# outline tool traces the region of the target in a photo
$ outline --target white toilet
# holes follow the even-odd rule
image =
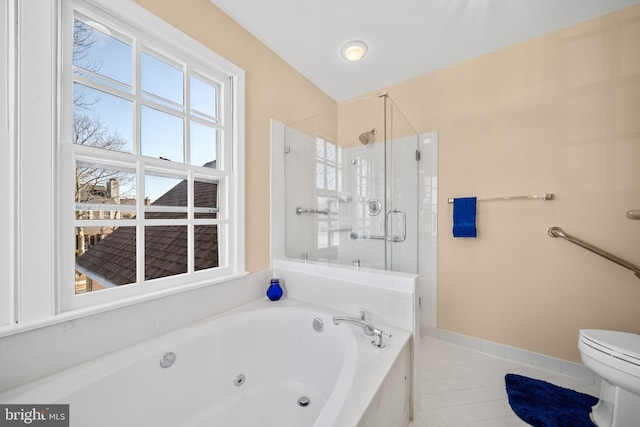
[[[592,409],[592,418],[599,427],[625,427],[637,425],[640,418],[640,335],[624,332],[590,329],[580,330],[579,347],[584,364],[601,378],[600,400]]]

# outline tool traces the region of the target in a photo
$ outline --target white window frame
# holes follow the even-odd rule
[[[7,126],[3,123],[3,135],[9,134],[15,142],[9,144],[10,157],[7,161],[14,181],[11,189],[8,218],[13,230],[2,229],[2,236],[9,234],[7,248],[11,253],[9,279],[0,291],[0,335],[4,334],[5,326],[15,331],[107,310],[237,278],[246,274],[244,268],[244,71],[130,0],[9,0],[3,17],[8,23],[19,22],[16,26],[8,25],[4,39],[15,43],[15,54],[9,56],[6,66],[0,74],[8,89],[15,88],[4,107],[8,110]],[[174,51],[198,59],[192,63],[197,69],[228,76],[229,102],[224,113],[233,119],[226,133],[231,138],[217,161],[226,165],[216,172],[227,181],[226,191],[219,196],[219,205],[226,210],[226,268],[197,272],[168,280],[160,279],[152,286],[137,284],[75,296],[72,274],[74,267],[73,194],[64,188],[69,182],[69,159],[73,157],[73,147],[66,143],[70,130],[66,123],[65,105],[71,105],[71,78],[63,64],[71,52],[64,45],[64,25],[69,22],[68,10],[77,8],[82,12],[98,13],[110,20],[123,22],[146,35],[146,41],[171,56]]]
[[[112,1],[95,0],[90,2],[77,0],[64,0],[62,5],[61,36],[63,80],[61,89],[63,94],[61,147],[60,188],[61,193],[60,222],[61,264],[59,282],[60,308],[64,311],[167,291],[173,292],[177,289],[201,286],[215,280],[225,279],[240,272],[236,265],[239,261],[234,255],[241,243],[237,240],[238,226],[234,201],[237,196],[234,190],[240,169],[235,165],[237,146],[233,124],[237,119],[237,99],[234,99],[235,74],[219,66],[219,58],[190,39],[178,40],[174,37],[168,37],[167,25],[148,24],[148,19],[132,16],[129,10],[124,16]],[[73,188],[73,160],[84,153],[86,147],[71,144],[72,91],[71,65],[73,19],[75,11],[135,38],[134,51],[152,51],[153,56],[179,60],[189,64],[193,69],[219,82],[223,109],[219,112],[224,129],[219,143],[216,169],[211,169],[206,177],[219,179],[219,218],[215,222],[218,226],[220,267],[199,271],[193,271],[192,258],[193,234],[188,252],[190,256],[188,273],[145,282],[142,273],[143,261],[138,263],[138,283],[79,295],[75,294],[73,283],[66,284],[73,275],[71,259],[75,248],[64,244],[75,231],[69,219],[73,218],[68,209],[71,192],[64,193],[62,189]],[[144,172],[170,173],[180,171],[194,180],[194,168],[189,165],[144,157],[138,154],[126,156],[136,159],[138,195],[144,188]],[[123,226],[137,225],[137,247],[138,261],[144,254],[144,229],[156,221],[137,219],[133,220],[120,220]],[[121,153],[100,153],[101,158],[115,161]],[[143,197],[138,197],[138,211],[144,210]],[[191,219],[180,223],[192,226],[199,222]],[[139,88],[134,97],[137,105],[141,93]],[[134,56],[134,70],[141,64],[135,62],[139,56]],[[139,128],[139,116],[133,129]],[[184,78],[188,79],[191,74],[186,74]],[[188,125],[183,131],[189,132]]]
[[[4,1],[0,7],[0,57],[5,59],[0,67],[0,182],[4,182],[5,204],[0,212],[0,326],[11,324],[13,319],[14,288],[10,285],[14,282],[14,249],[13,242],[14,224],[15,174],[14,162],[15,154],[15,107],[15,59],[15,13],[15,3],[11,1]]]

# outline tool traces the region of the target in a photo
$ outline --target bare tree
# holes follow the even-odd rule
[[[75,114],[73,121],[73,143],[80,145],[89,145],[115,151],[119,151],[128,143],[117,132],[113,132],[103,125],[98,118],[92,118],[87,115]],[[82,166],[76,165],[76,181],[75,198],[76,202],[87,202],[95,192],[96,188],[100,187],[104,187],[109,180],[115,179],[121,184],[127,184],[131,180],[128,175],[122,172],[109,170],[90,166]],[[111,195],[104,195],[104,199],[112,197]],[[127,194],[118,194],[118,197],[124,196]]]
[[[74,89],[73,104],[72,137],[74,144],[90,146],[113,151],[123,151],[128,142],[115,130],[109,128],[95,112],[95,105],[99,102],[99,98],[90,99],[83,90]],[[126,198],[127,194],[121,194],[120,189],[131,181],[130,175],[123,172],[77,163],[75,171],[75,202],[85,202],[119,204],[122,196]],[[103,64],[90,50],[96,46],[107,36],[77,18],[74,22],[73,41],[73,64],[80,74],[84,73],[89,76],[99,74]],[[86,227],[78,227],[77,234],[79,241],[79,254],[84,253]],[[91,234],[97,233],[103,236],[111,232],[113,227],[99,227],[99,229],[92,228]],[[76,218],[90,218],[93,211],[82,211],[76,210]],[[115,213],[116,217],[120,215],[119,211]],[[118,191],[112,191],[116,187]]]
[[[104,35],[94,29],[78,19],[75,19],[73,33],[73,50],[72,61],[74,65],[90,72],[98,72],[102,66],[102,62],[98,60],[90,55],[90,49],[100,43]],[[75,112],[79,109],[89,109],[95,102],[87,101],[82,93],[74,93],[74,98],[73,103]]]
[[[122,151],[128,143],[117,131],[109,129],[108,125],[104,124],[97,115],[93,114],[95,105],[100,99],[89,99],[83,90],[74,90],[73,107],[73,143],[79,145],[86,145],[114,151]],[[90,73],[98,73],[103,65],[101,60],[97,59],[91,53],[91,49],[100,43],[106,35],[96,30],[77,18],[74,22],[73,41],[73,64],[77,67]],[[76,202],[86,202],[95,192],[96,187],[101,186],[110,179],[118,179],[122,185],[128,179],[128,175],[117,171],[107,171],[103,169],[91,167],[76,166]]]

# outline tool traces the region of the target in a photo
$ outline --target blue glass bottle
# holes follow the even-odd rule
[[[283,290],[281,286],[280,287],[279,279],[275,278],[272,278],[269,286],[266,292],[267,297],[272,301],[276,301],[280,299],[281,298],[283,294]]]

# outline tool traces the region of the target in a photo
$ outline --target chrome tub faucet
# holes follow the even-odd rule
[[[359,317],[343,316],[333,316],[333,322],[336,326],[344,322],[354,324],[361,327],[365,336],[373,336],[373,341],[372,339],[371,344],[378,348],[384,348],[383,335],[390,337],[392,336],[377,328],[372,324],[366,320],[366,314],[364,311],[360,311]]]

